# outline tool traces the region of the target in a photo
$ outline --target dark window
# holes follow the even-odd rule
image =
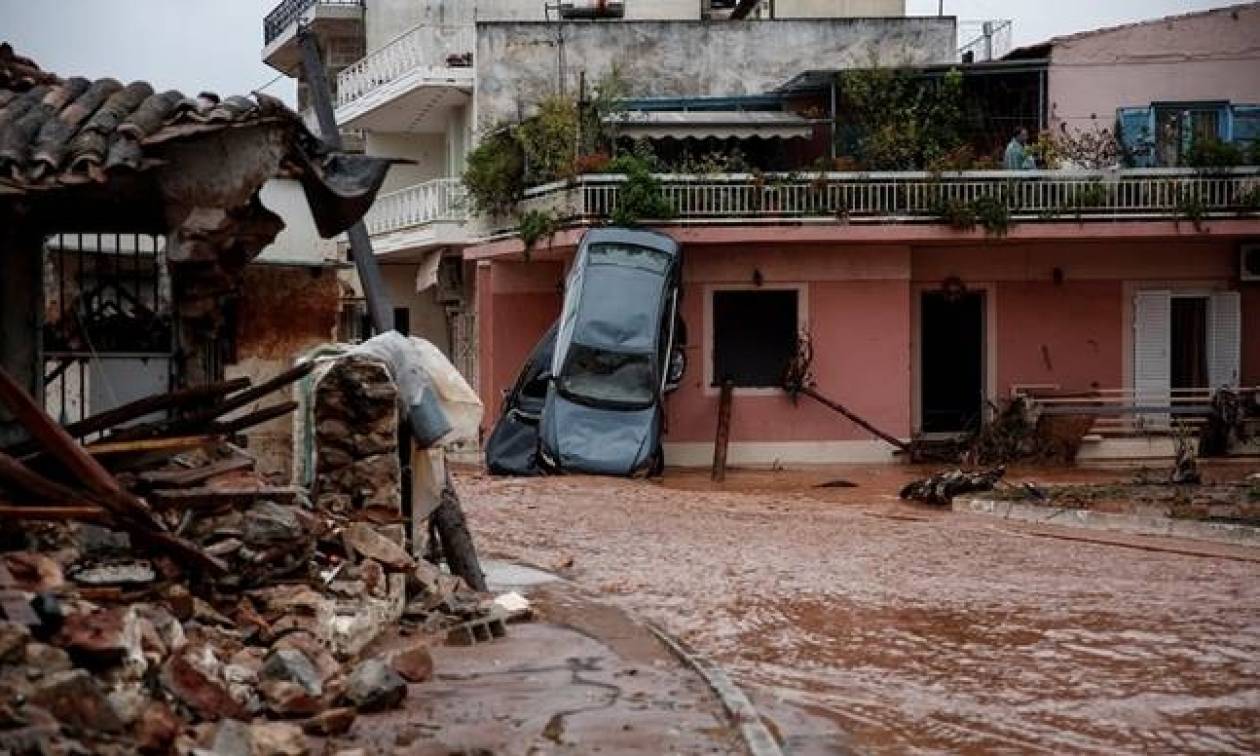
[[[794,290],[751,290],[747,291],[717,291],[713,296],[714,350],[713,355],[715,386],[729,380],[737,387],[782,387],[786,367],[796,353],[798,338],[798,292]]]
[[[1207,332],[1208,298],[1204,297],[1172,297],[1171,302],[1171,348],[1170,383],[1172,388],[1202,388],[1209,385],[1206,348]]]
[[[405,307],[396,307],[394,310],[394,330],[404,336],[410,336],[410,315],[409,308]]]
[[[922,430],[926,433],[955,433],[974,430],[980,425],[984,390],[984,292],[949,293],[938,291],[923,292],[921,303],[921,400]]]

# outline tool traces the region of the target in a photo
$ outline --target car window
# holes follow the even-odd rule
[[[649,406],[655,399],[650,355],[612,352],[575,343],[559,386],[564,392],[578,400],[602,404],[606,403],[635,406]]]
[[[597,244],[590,247],[589,260],[591,265],[604,264],[639,268],[662,274],[668,271],[672,260],[671,256],[659,250],[635,245],[615,244]]]

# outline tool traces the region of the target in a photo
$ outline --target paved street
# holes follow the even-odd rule
[[[865,752],[1018,751],[1027,752],[1254,752],[1260,749],[1260,564],[1225,548],[1215,558],[1147,549],[1153,542],[1133,538],[1130,546],[1090,542],[993,519],[931,511],[897,503],[895,493],[910,472],[903,468],[865,468],[811,473],[733,473],[722,490],[714,490],[702,473],[669,471],[663,483],[589,478],[493,479],[468,470],[457,477],[466,508],[483,551],[556,570],[583,587],[664,626],[727,667],[798,753],[837,752],[853,746]],[[838,477],[858,484],[854,488],[815,486]]]

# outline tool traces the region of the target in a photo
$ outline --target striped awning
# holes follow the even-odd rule
[[[617,124],[617,135],[632,138],[664,139],[711,138],[809,138],[812,134],[812,124],[808,119],[795,114],[779,111],[628,111],[609,116],[604,121]]]

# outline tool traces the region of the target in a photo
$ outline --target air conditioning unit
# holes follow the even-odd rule
[[[1240,280],[1244,282],[1260,282],[1260,243],[1247,243],[1240,246]]]

